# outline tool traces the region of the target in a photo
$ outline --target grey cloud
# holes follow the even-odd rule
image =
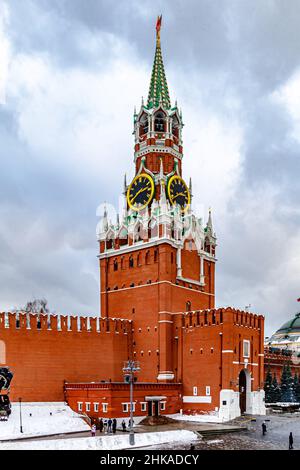
[[[238,122],[244,132],[241,177],[224,215],[216,214],[215,223],[219,238],[219,262],[217,272],[218,302],[244,306],[250,302],[262,313],[266,313],[269,332],[294,312],[298,287],[290,277],[283,281],[273,273],[285,263],[277,254],[291,234],[299,235],[299,222],[296,213],[299,203],[299,145],[291,136],[292,120],[286,109],[272,99],[272,93],[283,85],[300,66],[299,16],[300,6],[298,0],[272,0],[267,2],[244,0],[225,0],[221,2],[206,0],[135,1],[61,0],[10,0],[8,4],[11,13],[8,31],[14,51],[47,56],[59,70],[69,67],[92,68],[98,73],[119,55],[116,40],[124,45],[124,52],[130,46],[149,69],[149,80],[153,56],[156,14],[163,13],[163,52],[168,76],[178,87],[170,90],[172,97],[181,92],[183,113],[185,101],[197,108],[199,95],[204,106],[217,116]],[[18,135],[18,114],[14,105],[0,109],[1,167],[2,182],[0,186],[2,237],[1,249],[3,306],[16,297],[15,303],[23,303],[33,294],[39,296],[45,295],[56,309],[98,310],[97,268],[95,234],[95,207],[104,199],[116,202],[116,193],[121,189],[123,173],[131,163],[132,147],[120,149],[120,166],[81,175],[63,161],[52,163],[40,159]],[[30,242],[25,248],[14,245],[14,240],[20,241],[20,236],[14,236],[12,223],[5,210],[20,218],[14,229],[28,231],[34,221],[45,218],[44,234],[49,231],[44,252],[56,253],[41,262],[41,253]],[[264,228],[249,203],[251,196],[265,211],[265,202],[260,188],[273,187],[277,210],[267,214]],[[88,270],[91,274],[82,274],[87,257]],[[247,217],[253,221],[252,231],[246,222]],[[214,206],[213,180],[211,202]],[[7,231],[12,237],[7,243]],[[285,256],[291,257],[291,253],[284,251]],[[116,90],[116,98],[123,90]]]

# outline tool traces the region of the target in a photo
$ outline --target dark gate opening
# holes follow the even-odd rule
[[[240,406],[241,414],[244,414],[246,411],[246,397],[247,387],[246,374],[244,370],[242,370],[239,375],[239,384],[240,402]]]

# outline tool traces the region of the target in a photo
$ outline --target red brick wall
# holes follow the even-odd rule
[[[128,329],[128,322],[109,322],[109,331],[107,331],[107,322],[100,321],[101,332],[96,332],[96,320],[91,318],[91,331],[87,331],[86,318],[81,318],[81,331],[77,331],[76,318],[72,318],[72,331],[67,331],[66,317],[63,318],[62,325],[63,331],[58,331],[56,323],[56,317],[51,318],[51,330],[47,330],[47,318],[42,316],[41,330],[37,328],[37,316],[30,314],[30,323],[31,329],[26,329],[26,315],[20,315],[20,328],[16,328],[16,318],[14,314],[9,315],[10,328],[5,328],[4,314],[0,313],[0,341],[5,342],[6,356],[4,365],[9,366],[14,374],[11,384],[10,400],[14,401],[21,397],[25,401],[64,401],[63,390],[64,380],[71,381],[91,381],[103,379],[122,380],[122,373],[123,361],[127,359],[128,352],[127,337],[122,330]]]
[[[167,174],[172,172],[174,168],[174,156],[170,154],[165,153],[151,152],[146,155],[146,163],[145,161],[146,168],[154,173],[159,173],[160,169],[160,162],[163,158],[164,173]],[[136,161],[136,174],[140,167],[142,157],[138,157]],[[181,176],[181,160],[178,159],[178,168]]]

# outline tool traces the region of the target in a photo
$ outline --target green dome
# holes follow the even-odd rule
[[[294,318],[290,320],[281,326],[281,328],[279,328],[275,334],[281,334],[285,333],[298,332],[300,333],[300,313],[297,313]]]

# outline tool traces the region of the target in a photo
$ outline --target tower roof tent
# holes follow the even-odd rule
[[[163,63],[161,47],[160,38],[160,32],[162,20],[162,16],[159,16],[157,20],[156,27],[156,47],[154,60],[148,97],[147,108],[149,109],[158,107],[161,104],[164,108],[169,109],[171,108],[171,105],[167,82]]]

